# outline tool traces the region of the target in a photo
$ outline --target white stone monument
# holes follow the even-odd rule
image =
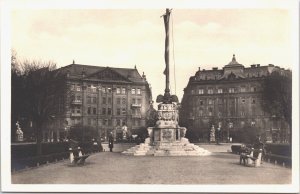
[[[145,141],[145,143],[142,143],[123,152],[123,154],[133,155],[135,156],[142,155],[165,156],[198,156],[209,155],[210,152],[193,144],[190,143],[186,137],[185,139],[185,135],[187,128],[178,126],[178,106],[177,108],[178,98],[174,95],[170,95],[169,82],[169,36],[169,25],[170,11],[168,8],[164,17],[165,26],[166,30],[166,45],[165,56],[166,68],[164,73],[166,76],[166,86],[164,95],[159,95],[155,101],[161,104],[158,105],[158,120],[155,125],[155,126],[147,128],[149,136]]]

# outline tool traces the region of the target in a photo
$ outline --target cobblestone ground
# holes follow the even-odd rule
[[[85,165],[81,167],[71,167],[68,160],[62,161],[37,168],[17,172],[12,174],[12,183],[15,184],[287,184],[291,183],[291,178],[292,170],[284,167],[268,163],[263,163],[261,167],[255,168],[239,165],[239,156],[226,151],[230,149],[231,144],[224,144],[222,145],[201,145],[199,146],[212,152],[212,155],[199,157],[161,157],[141,156],[137,157],[122,155],[120,152],[131,145],[115,145],[114,152],[102,152],[91,155],[87,160]]]

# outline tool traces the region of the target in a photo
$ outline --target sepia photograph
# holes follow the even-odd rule
[[[153,2],[130,0],[114,2],[110,0],[97,1],[56,1],[19,0],[15,1],[2,1],[1,12],[1,191],[6,192],[186,192],[299,193],[299,1],[293,0],[229,1],[225,0]]]

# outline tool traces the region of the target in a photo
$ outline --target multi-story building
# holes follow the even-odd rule
[[[106,139],[111,131],[116,139],[123,138],[124,132],[129,135],[146,126],[146,113],[150,106],[152,99],[151,89],[144,74],[141,76],[136,68],[122,68],[104,67],[85,65],[74,64],[60,68],[59,71],[63,71],[66,76],[68,91],[58,100],[58,112],[52,125],[43,131],[43,140],[54,141],[60,137],[64,136],[72,127],[76,126],[83,129],[87,127],[95,128],[102,139]]]
[[[269,141],[276,139],[280,135],[285,140],[289,139],[290,132],[290,128],[286,121],[280,116],[269,115],[262,107],[262,100],[263,80],[274,72],[277,72],[284,76],[292,76],[290,71],[271,64],[264,66],[257,64],[247,68],[237,62],[235,56],[233,55],[232,61],[221,69],[215,68],[211,70],[199,69],[194,76],[190,77],[187,87],[184,90],[184,95],[181,103],[180,118],[181,126],[187,127],[189,132],[197,135],[197,140],[204,141],[208,141],[210,131],[213,124],[216,131],[218,130],[222,131],[222,137],[225,141],[232,139],[238,141],[238,137],[241,130],[246,126],[258,128],[263,131]]]

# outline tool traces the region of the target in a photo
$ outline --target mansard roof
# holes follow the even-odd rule
[[[290,70],[286,70],[277,66],[270,64],[266,66],[260,66],[260,64],[254,64],[250,66],[252,67],[245,67],[241,64],[236,61],[235,55],[233,55],[232,61],[228,64],[223,67],[223,69],[219,69],[215,67],[211,70],[204,70],[206,69],[201,70],[199,69],[194,76],[193,76],[189,79],[194,81],[211,80],[225,80],[242,79],[246,79],[257,78],[266,76],[271,75],[271,73],[275,71],[280,73],[280,74],[285,76],[289,76],[291,75],[291,71]]]
[[[119,68],[111,67],[95,66],[89,65],[75,64],[71,64],[61,68],[61,70],[67,73],[68,73],[70,78],[74,78],[93,79],[97,80],[100,76],[100,74],[102,75],[102,79],[108,79],[103,77],[104,74],[109,75],[111,79],[118,79],[116,80],[111,80],[114,81],[121,81],[137,83],[145,83],[146,81],[139,73],[137,69],[135,68]]]

